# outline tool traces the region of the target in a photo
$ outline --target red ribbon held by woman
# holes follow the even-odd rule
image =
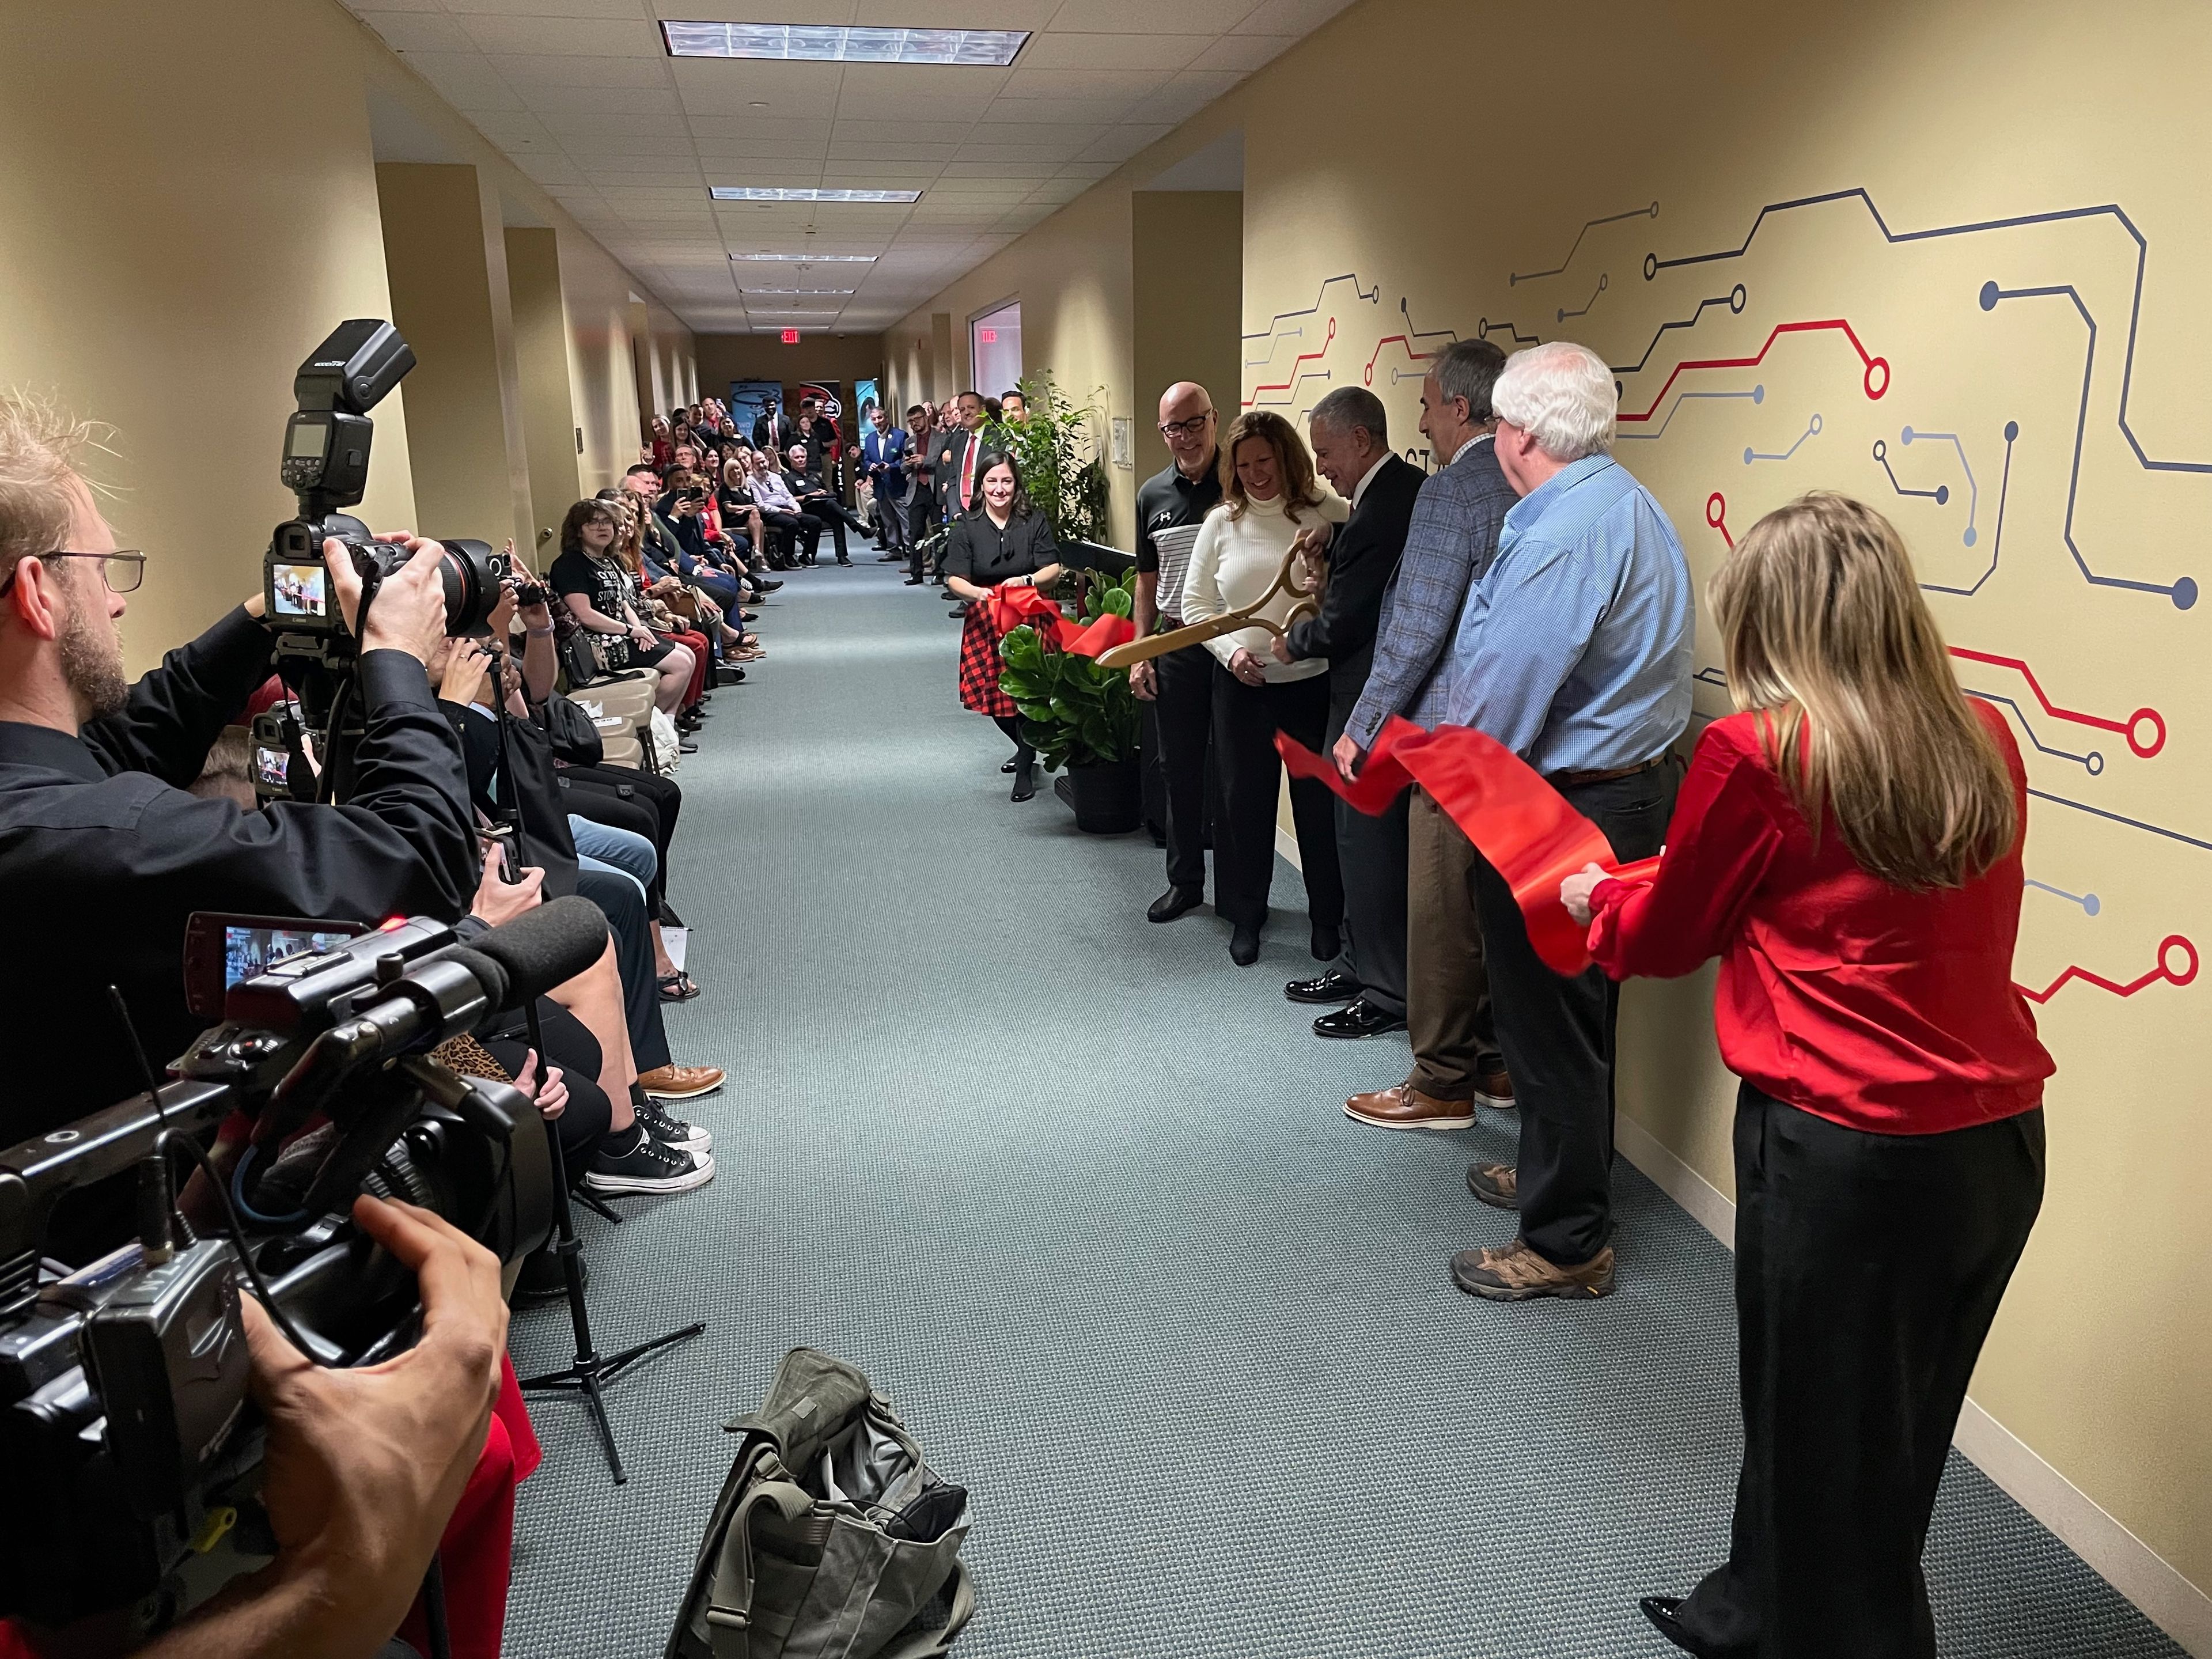
[[[1067,653],[1095,658],[1101,653],[1136,636],[1132,620],[1108,612],[1086,626],[1063,617],[1057,603],[1033,586],[1008,585],[991,589],[989,617],[995,632],[1002,636],[1014,628],[1027,623],[1050,635],[1059,648]]]
[[[1292,775],[1318,781],[1366,816],[1379,816],[1411,783],[1421,786],[1510,884],[1523,914],[1532,944],[1545,963],[1565,976],[1578,974],[1590,966],[1586,927],[1574,921],[1559,899],[1563,878],[1595,862],[1624,881],[1647,881],[1656,872],[1657,858],[1619,866],[1602,832],[1516,756],[1480,731],[1447,725],[1431,733],[1395,715],[1385,725],[1353,782],[1346,783],[1333,763],[1278,731],[1274,744]]]

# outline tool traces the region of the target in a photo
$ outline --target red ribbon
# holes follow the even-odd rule
[[[1003,586],[990,590],[988,617],[995,631],[1001,635],[1024,623],[1033,624],[1042,633],[1048,632],[1059,648],[1069,653],[1094,658],[1103,652],[1135,637],[1135,628],[1131,619],[1107,612],[1086,626],[1070,621],[1061,615],[1057,603],[1030,586]]]
[[[1657,858],[1619,866],[1602,832],[1516,756],[1480,731],[1446,725],[1431,733],[1395,715],[1386,724],[1353,781],[1346,783],[1333,764],[1279,730],[1275,744],[1291,775],[1318,781],[1366,816],[1378,816],[1411,784],[1419,783],[1509,883],[1523,914],[1532,944],[1548,967],[1566,976],[1580,973],[1590,965],[1586,927],[1575,922],[1559,899],[1563,878],[1595,862],[1624,882],[1648,881],[1656,872]]]

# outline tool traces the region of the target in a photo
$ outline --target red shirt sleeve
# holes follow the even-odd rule
[[[1659,870],[1649,884],[1604,883],[1593,893],[1592,957],[1612,978],[1681,976],[1723,951],[1739,928],[1743,914],[1783,842],[1782,831],[1767,807],[1772,777],[1759,756],[1744,748],[1749,722],[1714,722],[1700,738],[1678,799]]]

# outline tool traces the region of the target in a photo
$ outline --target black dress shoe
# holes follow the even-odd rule
[[[1011,759],[1003,764],[1000,769],[1002,775],[1012,775],[1018,769],[1018,763],[1014,760]]]
[[[1318,977],[1291,981],[1284,987],[1286,999],[1294,1002],[1313,1004],[1344,1004],[1359,997],[1362,988],[1360,982],[1348,975],[1333,969]]]
[[[903,580],[902,586],[919,586],[923,585],[922,579],[910,576]]]
[[[1333,927],[1315,926],[1311,930],[1310,951],[1315,959],[1325,962],[1333,960],[1340,954],[1341,944],[1339,930]]]
[[[1233,929],[1229,951],[1233,962],[1240,966],[1248,966],[1256,962],[1260,951],[1260,933],[1256,927],[1238,924]]]
[[[1312,1024],[1317,1036],[1346,1039],[1364,1038],[1407,1029],[1405,1018],[1390,1015],[1362,999],[1336,1012],[1319,1017]]]
[[[1148,907],[1147,920],[1157,924],[1169,922],[1200,906],[1204,902],[1202,888],[1172,887]]]
[[[678,747],[679,754],[696,754],[698,750],[698,745],[695,743],[683,741],[679,740]]]
[[[1700,1659],[1727,1659],[1720,1650],[1698,1641],[1682,1625],[1678,1616],[1684,1598],[1663,1595],[1648,1595],[1639,1599],[1638,1606],[1649,1622],[1675,1647]]]
[[[1036,788],[1034,767],[1021,768],[1016,774],[1016,779],[1010,797],[1011,801],[1018,803],[1029,800],[1036,795]]]

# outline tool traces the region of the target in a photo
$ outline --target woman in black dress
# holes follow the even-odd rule
[[[1002,451],[981,455],[978,464],[980,505],[954,523],[940,562],[948,592],[968,603],[959,659],[959,696],[963,706],[992,717],[1016,746],[1012,801],[1025,801],[1036,794],[1034,750],[1020,738],[1018,708],[999,685],[1000,633],[990,617],[992,590],[1006,586],[1049,586],[1062,570],[1049,524],[1025,496],[1014,459]]]

